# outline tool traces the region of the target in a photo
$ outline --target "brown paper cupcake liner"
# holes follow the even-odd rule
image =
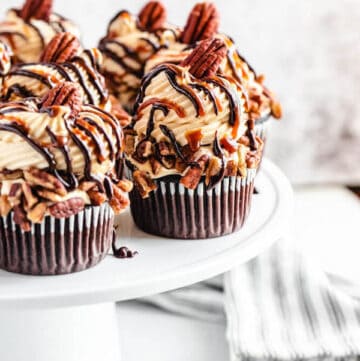
[[[11,272],[35,275],[55,275],[71,273],[81,271],[96,265],[106,256],[111,246],[113,234],[113,224],[114,214],[108,203],[98,207],[89,206],[77,214],[65,219],[57,219],[47,215],[41,224],[32,224],[30,232],[25,232],[13,221],[13,211],[7,217],[0,217],[0,268]]]
[[[235,177],[226,177],[211,190],[207,190],[203,179],[195,190],[190,190],[181,185],[178,180],[164,178],[156,181],[157,189],[150,194],[149,198],[143,199],[135,188],[130,195],[132,215],[137,226],[142,230],[148,233],[170,238],[193,239],[200,239],[216,237],[229,234],[240,229],[243,225],[249,213],[250,209],[256,171],[255,169],[250,169],[245,178]]]

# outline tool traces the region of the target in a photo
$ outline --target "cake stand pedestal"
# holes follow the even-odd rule
[[[263,160],[261,171],[256,180],[256,187],[259,193],[254,195],[251,213],[243,229],[236,233],[224,237],[202,240],[179,240],[160,238],[143,233],[136,228],[128,211],[119,217],[119,243],[139,252],[135,258],[122,260],[109,256],[100,264],[92,269],[76,274],[52,277],[39,277],[18,275],[0,271],[0,361],[100,361],[117,361],[121,359],[120,340],[115,309],[115,301],[129,300],[163,292],[193,284],[225,272],[257,255],[285,234],[290,223],[293,210],[293,197],[291,187],[286,178],[278,168],[269,161]]]

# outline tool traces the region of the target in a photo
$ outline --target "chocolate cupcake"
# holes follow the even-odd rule
[[[15,101],[29,97],[42,97],[51,89],[60,84],[66,81],[73,82],[77,84],[84,103],[94,105],[106,111],[110,112],[118,118],[122,125],[126,125],[130,122],[130,117],[121,107],[117,100],[111,100],[108,92],[105,86],[105,81],[99,70],[103,58],[99,50],[95,48],[83,50],[78,39],[72,34],[68,32],[63,32],[56,35],[44,49],[39,62],[34,62],[30,64],[20,64],[15,66],[4,79],[1,94],[2,101]]]
[[[118,121],[108,113],[92,105],[82,105],[81,92],[74,83],[65,82],[51,90],[40,100],[30,98],[17,102],[2,103],[0,109],[0,268],[12,272],[37,275],[51,275],[69,273],[83,270],[95,265],[105,257],[113,241],[113,223],[114,213],[118,213],[128,205],[127,193],[131,188],[131,182],[121,179],[122,157],[121,149],[122,131]]]
[[[236,81],[217,72],[227,52],[224,42],[219,39],[210,39],[201,42],[180,65],[166,64],[157,67],[144,77],[135,107],[135,116],[131,127],[125,131],[125,149],[129,171],[135,186],[130,195],[132,216],[139,228],[149,233],[167,237],[190,239],[215,237],[231,233],[241,228],[249,212],[255,175],[262,155],[262,142],[247,125],[247,93]]]
[[[29,63],[39,61],[41,55],[45,47],[57,33],[67,31],[72,33],[78,37],[80,32],[77,27],[70,21],[52,11],[53,0],[27,0],[21,9],[9,9],[5,20],[0,22],[0,39],[8,44],[12,49],[14,53],[14,61],[20,63]]]
[[[147,60],[151,56],[162,47],[166,47],[170,43],[175,41],[178,32],[176,28],[169,26],[166,22],[166,10],[160,1],[150,1],[143,7],[138,16],[135,16],[124,10],[120,11],[110,22],[106,36],[100,41],[99,48],[102,52],[104,56],[104,63],[102,67],[102,71],[106,78],[109,88],[127,110],[131,110],[136,98],[144,72],[144,68]]]
[[[213,37],[218,38],[223,40],[227,49],[227,54],[219,66],[219,70],[224,76],[231,77],[248,91],[249,102],[249,109],[248,114],[250,121],[249,126],[254,128],[256,135],[265,141],[268,131],[270,117],[274,117],[278,119],[281,117],[281,108],[275,96],[269,89],[264,86],[264,75],[257,75],[254,69],[239,52],[234,42],[229,36],[219,33],[220,15],[215,5],[209,2],[197,3],[190,13],[185,26],[181,32],[176,42],[172,42],[165,48],[159,49],[147,62],[145,68],[145,75],[155,67],[161,64],[169,63],[174,64],[179,64],[188,56],[199,41]]]

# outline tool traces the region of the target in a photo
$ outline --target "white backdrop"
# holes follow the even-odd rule
[[[259,72],[267,75],[267,83],[278,95],[284,107],[284,118],[280,123],[274,124],[273,131],[266,153],[279,164],[295,183],[312,182],[343,182],[360,185],[360,105],[357,99],[360,95],[360,0],[231,0],[215,1],[221,11],[222,19],[221,30],[231,35],[238,43],[241,52]],[[95,46],[99,38],[104,35],[108,20],[120,9],[125,8],[137,12],[145,1],[137,0],[128,1],[102,0],[55,0],[55,11],[77,21],[83,32],[83,40],[86,46]],[[162,0],[168,7],[170,21],[179,24],[184,24],[186,18],[195,1],[189,0]],[[0,16],[9,7],[19,6],[23,0],[1,0],[0,5]]]

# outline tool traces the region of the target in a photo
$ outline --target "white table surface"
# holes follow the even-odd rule
[[[195,320],[180,316],[166,313],[155,308],[134,302],[118,303],[118,320],[121,324],[123,350],[124,360],[131,361],[145,360],[150,361],[225,361],[229,359],[225,335],[226,329],[225,323],[217,323]],[[315,259],[329,272],[345,278],[349,277],[360,283],[360,266],[357,260],[360,247],[358,226],[360,219],[360,201],[348,191],[338,187],[311,188],[298,188],[295,192],[296,207],[295,216],[295,229],[297,236],[297,243]]]

